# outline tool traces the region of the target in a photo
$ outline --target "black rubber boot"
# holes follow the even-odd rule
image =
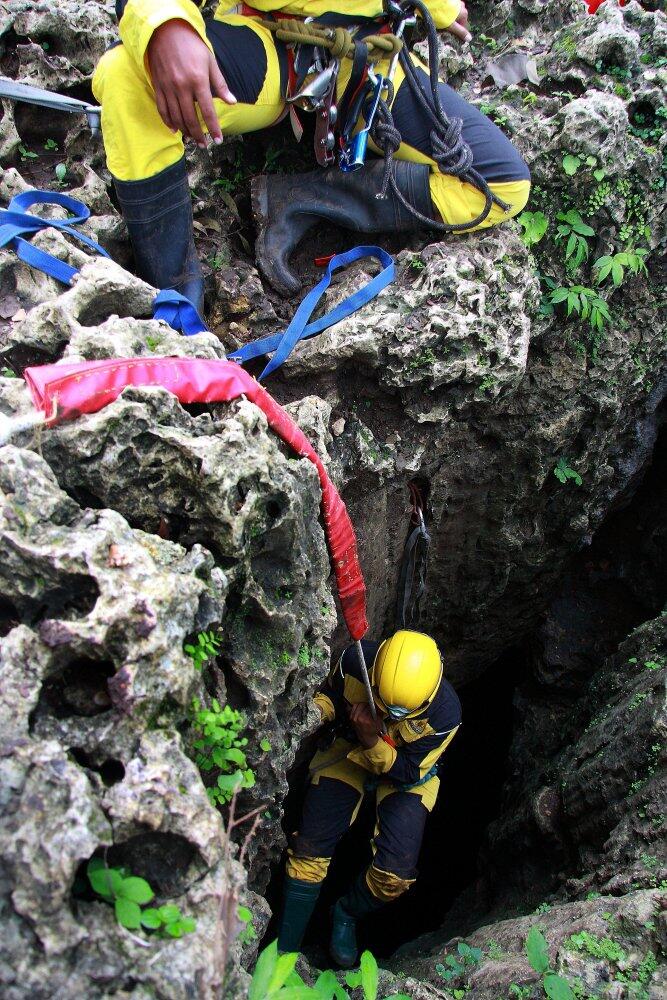
[[[332,911],[333,923],[329,950],[331,956],[338,965],[344,968],[351,968],[356,964],[358,952],[356,929],[357,920],[383,907],[384,903],[373,895],[367,885],[365,872],[359,876],[349,892],[336,903]]]
[[[347,173],[334,168],[298,175],[261,175],[252,181],[252,207],[258,230],[256,257],[259,268],[269,283],[284,296],[293,295],[301,289],[301,283],[289,266],[289,258],[306,232],[319,221],[325,220],[342,227],[366,233],[417,231],[425,226],[402,206],[390,189],[385,199],[375,198],[381,187],[384,163],[379,160],[365,164],[363,168]],[[436,219],[429,188],[430,166],[394,160],[395,182],[406,200],[425,216]]]
[[[285,880],[283,905],[278,934],[278,950],[282,953],[300,951],[304,934],[320,893],[322,883],[313,883],[287,876]]]
[[[114,185],[132,243],[138,275],[159,290],[167,288],[175,289],[191,301],[201,316],[203,316],[203,278],[194,243],[191,197],[184,158],[149,179],[136,181],[120,181],[114,177]]]

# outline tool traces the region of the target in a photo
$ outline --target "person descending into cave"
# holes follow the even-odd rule
[[[323,720],[330,745],[318,751],[310,764],[310,779],[298,831],[293,834],[288,852],[283,906],[279,926],[278,947],[281,952],[299,951],[336,846],[356,817],[365,793],[375,793],[376,825],[372,841],[373,861],[332,909],[331,957],[342,967],[354,966],[357,956],[356,922],[404,894],[417,878],[417,863],[426,821],[436,801],[439,786],[438,763],[461,723],[461,706],[453,687],[444,677],[443,662],[437,645],[427,634],[402,629],[382,643],[363,641],[364,658],[371,664],[370,681],[378,719],[373,719],[354,646],[347,648],[314,698]]]
[[[413,55],[407,68],[406,47],[394,61],[393,80],[373,92],[372,80],[386,80],[393,60],[381,52],[368,69],[366,35],[392,29],[417,8],[419,19],[429,25],[431,46],[437,48],[436,28],[469,42],[467,9],[461,0],[406,0],[404,12],[398,4],[374,0],[259,0],[227,10],[221,2],[214,15],[204,17],[192,0],[116,0],[121,40],[103,55],[93,76],[93,91],[102,108],[102,128],[107,162],[133,246],[138,274],[156,288],[175,288],[203,311],[203,279],[194,243],[191,199],[185,163],[183,139],[191,139],[204,149],[208,140],[218,145],[224,136],[263,130],[281,119],[292,100],[317,110],[318,122],[325,113],[332,130],[317,140],[318,163],[335,161],[334,142],[348,158],[347,171],[337,165],[303,174],[262,176],[253,180],[253,209],[258,227],[257,262],[268,282],[283,295],[295,295],[301,285],[288,260],[304,234],[321,219],[363,233],[414,231],[429,225],[450,233],[491,226],[518,214],[527,203],[530,184],[528,168],[503,132],[475,107],[466,102]],[[277,40],[275,26],[315,16],[330,26],[355,25],[353,59],[323,50],[311,65],[312,47]],[[351,169],[364,160],[364,137],[355,133],[375,106],[374,130],[368,144],[377,155],[382,140],[392,157],[390,182],[383,159],[368,156],[362,169]],[[322,70],[322,57],[331,60]]]

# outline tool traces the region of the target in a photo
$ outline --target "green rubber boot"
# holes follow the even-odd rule
[[[301,948],[303,937],[319,896],[322,884],[309,882],[287,876],[285,882],[283,906],[278,934],[278,951],[282,953],[300,952]]]
[[[373,895],[367,885],[364,872],[359,876],[349,892],[336,903],[332,910],[333,924],[329,949],[331,957],[341,968],[351,968],[356,964],[358,952],[356,928],[357,920],[381,908],[385,904]]]

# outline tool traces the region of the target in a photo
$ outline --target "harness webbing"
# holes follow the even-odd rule
[[[286,330],[244,345],[227,358],[240,364],[268,354],[273,354],[259,378],[264,378],[283,364],[299,341],[314,336],[350,315],[370,301],[395,278],[395,266],[392,256],[378,246],[360,246],[332,257],[321,280],[304,298]],[[95,241],[72,227],[89,219],[90,211],[84,204],[62,193],[32,190],[14,196],[7,209],[0,209],[0,247],[5,246],[15,250],[20,259],[68,286],[79,271],[51,254],[41,250],[22,238],[22,234],[33,234],[45,228],[53,227],[79,240],[99,254],[108,258],[109,254]],[[374,258],[380,261],[383,269],[363,286],[316,321],[309,322],[313,312],[330,284],[335,271],[363,258]],[[188,337],[209,330],[191,302],[176,290],[167,289],[158,292],[153,301],[153,318],[163,320],[174,329]],[[48,219],[28,213],[26,209],[35,204],[51,204],[60,206],[72,214],[66,220]]]

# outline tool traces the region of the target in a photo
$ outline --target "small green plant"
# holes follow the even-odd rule
[[[549,223],[547,217],[541,212],[536,212],[524,211],[518,217],[518,221],[523,231],[520,238],[526,247],[530,247],[538,243],[542,240],[548,229]]]
[[[483,953],[480,948],[472,947],[465,942],[459,942],[457,946],[457,955],[447,955],[445,958],[445,964],[439,963],[436,965],[435,969],[439,976],[447,982],[460,977],[466,975],[469,970],[477,965],[480,961]]]
[[[310,988],[294,969],[298,955],[294,953],[279,955],[275,940],[262,951],[258,959],[249,989],[248,1000],[300,1000],[307,997],[316,1000],[350,1000],[350,995],[339,983],[336,975],[331,969],[320,973],[314,985]],[[348,986],[362,989],[364,1000],[378,1000],[378,964],[370,952],[366,951],[361,954],[359,971],[346,973],[345,979]],[[411,1000],[406,994],[392,994],[384,1000]]]
[[[184,645],[184,651],[193,661],[194,666],[197,670],[201,670],[205,662],[212,658],[216,657],[219,652],[221,637],[213,631],[202,631],[197,634],[196,643],[188,643]]]
[[[496,39],[492,37],[482,33],[478,33],[477,38],[488,48],[491,53],[496,53],[499,47],[499,43]]]
[[[623,962],[626,958],[626,954],[619,944],[611,938],[601,938],[586,931],[582,931],[569,937],[564,943],[565,949],[588,953],[592,957],[605,960],[614,963]]]
[[[489,939],[486,943],[486,950],[488,958],[492,960],[500,960],[504,957],[504,953],[497,941],[493,939]]]
[[[38,158],[38,154],[28,149],[23,145],[21,144],[18,148],[22,163],[25,162],[36,159]]]
[[[550,904],[545,901],[540,904],[534,911],[534,915],[544,915],[550,912],[551,908],[552,908]],[[579,476],[579,484],[581,484],[581,480]],[[571,472],[574,470],[568,470]]]
[[[529,91],[523,96],[522,101],[523,103],[533,107],[537,103],[538,97],[536,93]]]
[[[154,899],[154,893],[149,883],[144,879],[130,874],[126,868],[109,868],[101,858],[92,858],[88,863],[86,873],[92,890],[105,901],[113,905],[117,923],[129,930],[135,930],[141,928],[157,931],[160,936],[177,938],[194,931],[197,924],[193,918],[184,917],[178,907],[170,903],[158,908],[141,908]]]
[[[567,154],[563,157],[562,164],[565,173],[569,176],[573,176],[578,171],[584,161],[578,156],[571,154]]]
[[[572,479],[577,486],[582,486],[582,479],[579,473],[568,465],[567,459],[561,457],[558,461],[554,469],[554,474],[559,481],[563,484]],[[535,913],[548,912],[550,908],[547,904],[540,904],[543,906],[547,906],[547,910],[536,910]]]
[[[584,222],[579,212],[572,209],[566,212],[557,213],[558,224],[556,238],[557,243],[566,241],[565,259],[568,270],[576,271],[584,260],[588,258],[589,248],[586,237],[595,236],[595,231]]]
[[[594,331],[601,332],[606,322],[611,322],[611,316],[606,301],[600,297],[595,290],[579,285],[574,285],[567,287],[561,286],[553,289],[548,296],[548,301],[553,305],[564,304],[566,308],[566,315],[569,319],[573,313],[582,318],[588,320],[591,327]]]
[[[510,998],[516,998],[516,1000],[528,1000],[532,993],[532,987],[528,986],[520,986],[515,983],[510,983],[508,990]]]
[[[52,138],[48,138],[44,144],[44,150],[52,152],[58,151],[59,147],[57,142]]]
[[[229,265],[231,260],[230,253],[228,248],[224,248],[209,256],[207,259],[210,266],[213,270],[218,270]]]
[[[7,378],[18,378],[18,375],[11,368],[7,367],[2,367],[0,370],[0,376]]]
[[[648,698],[648,692],[637,692],[632,698],[629,703],[629,708],[633,710],[639,707],[640,704]]]
[[[415,254],[410,257],[409,263],[409,267],[413,270],[418,272],[424,269],[426,265],[419,254]]]
[[[625,268],[629,268],[633,274],[648,273],[644,259],[648,253],[647,249],[640,248],[635,250],[629,250],[598,258],[592,266],[596,272],[596,281],[599,285],[610,276],[614,286],[618,287],[623,282],[625,275]]]
[[[65,164],[61,162],[56,165],[54,169],[55,175],[57,180],[60,184],[64,183],[66,176],[67,172],[67,168]]]
[[[528,960],[533,969],[542,976],[542,985],[547,996],[552,1000],[575,1000],[574,994],[568,980],[554,971],[550,965],[547,941],[538,927],[534,926],[528,933],[525,944],[525,948]]]
[[[241,945],[243,946],[257,939],[257,934],[254,925],[252,912],[245,906],[239,905],[237,908],[237,916],[243,927],[237,938]]]
[[[206,774],[215,770],[219,771],[214,785],[207,788],[208,797],[213,804],[223,804],[231,800],[234,793],[240,789],[252,787],[255,783],[255,774],[248,766],[244,749],[249,740],[241,735],[246,723],[245,716],[227,705],[222,708],[217,700],[213,699],[210,709],[204,708],[196,698],[193,702],[193,728],[198,735],[193,744],[196,751],[195,762],[200,770]]]

